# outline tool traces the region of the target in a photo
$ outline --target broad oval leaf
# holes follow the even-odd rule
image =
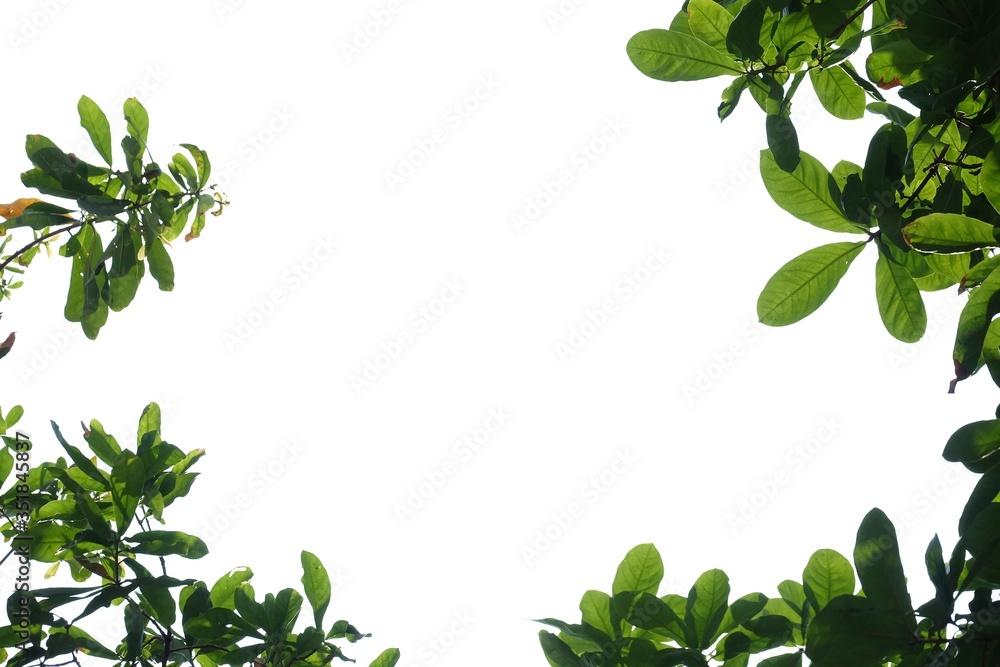
[[[400,651],[396,648],[391,648],[383,651],[375,660],[371,662],[369,667],[395,667],[400,658]]]
[[[866,242],[841,242],[826,245],[807,251],[787,263],[776,272],[764,287],[757,303],[757,313],[761,322],[771,326],[785,326],[801,320],[819,308],[832,293],[852,262],[864,248]]]
[[[964,464],[972,463],[983,459],[1000,450],[1000,418],[969,423],[958,429],[949,439],[942,455],[945,460],[953,462],[960,462]]]
[[[880,316],[887,330],[892,336],[905,343],[916,343],[924,334],[927,324],[926,309],[919,289],[907,269],[886,254],[881,247],[876,266],[876,295]]]
[[[696,648],[705,649],[710,647],[717,637],[718,630],[728,608],[728,600],[730,589],[728,576],[721,570],[713,569],[705,572],[696,581],[689,594],[686,608],[685,621],[697,640]]]
[[[615,595],[621,592],[632,591],[646,592],[655,595],[658,589],[664,574],[664,569],[661,556],[653,544],[640,544],[630,550],[618,567],[612,586],[612,594]]]
[[[854,570],[847,558],[836,551],[829,549],[820,549],[811,556],[803,572],[803,583],[805,594],[809,600],[814,610],[818,611],[825,607],[830,601],[842,595],[854,594],[855,580]]]
[[[689,16],[688,25],[693,36],[720,52],[726,52],[726,38],[734,18],[727,10],[712,0],[690,0],[687,7]]]
[[[819,100],[823,107],[832,115],[840,119],[849,120],[859,119],[863,117],[866,109],[866,96],[864,91],[842,67],[838,66],[824,69],[815,68],[810,70],[810,78]]]
[[[640,72],[654,79],[666,81],[689,81],[705,79],[727,74],[731,75],[742,74],[742,70],[729,55],[723,53],[696,38],[686,34],[662,29],[653,29],[640,32],[633,36],[627,44],[627,54],[634,65]]]
[[[790,172],[786,172],[779,164],[770,150],[762,150],[760,156],[761,175],[768,192],[777,205],[799,219],[826,230],[837,232],[864,233],[864,229],[844,216],[837,203],[841,194],[830,172],[815,158],[804,152],[799,152],[799,164]]]
[[[234,597],[236,589],[253,577],[253,573],[251,569],[245,566],[241,566],[234,569],[220,577],[212,587],[210,591],[212,606],[229,609],[236,609]]]
[[[912,642],[912,630],[905,614],[897,610],[881,610],[874,608],[870,601],[858,596],[842,596],[828,604],[810,624],[807,634],[806,653],[815,667],[832,666],[842,666],[881,665],[889,657],[904,651]]]
[[[886,44],[878,48],[867,57],[866,64],[866,69],[869,79],[884,90],[903,85],[906,86],[921,80],[920,67],[929,60],[930,56],[919,49],[908,40],[898,40]]]
[[[954,253],[961,253],[983,248],[1000,245],[996,235],[996,228],[985,222],[959,214],[943,213],[931,213],[914,220],[902,229],[904,239],[912,247],[925,252]]]

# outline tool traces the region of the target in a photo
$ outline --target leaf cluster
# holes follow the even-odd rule
[[[312,611],[312,624],[299,628],[304,596],[291,587],[259,598],[250,582],[254,572],[246,567],[235,568],[210,586],[201,580],[178,578],[167,573],[167,558],[201,559],[209,550],[200,538],[180,531],[160,529],[166,509],[189,492],[198,474],[190,470],[205,453],[199,449],[186,452],[161,439],[159,406],[152,402],[140,416],[134,450],[124,447],[95,420],[82,429],[88,453],[69,443],[54,423],[53,430],[66,455],[54,461],[30,466],[30,443],[19,437],[3,436],[5,446],[0,452],[0,515],[5,521],[0,531],[11,546],[10,554],[30,570],[30,562],[51,564],[45,575],[50,578],[64,565],[78,586],[31,588],[25,581],[7,600],[8,625],[0,628],[0,660],[11,667],[45,663],[80,652],[123,665],[178,665],[198,663],[202,667],[249,664],[318,667],[347,658],[335,640],[354,642],[367,637],[345,619],[323,625],[331,599],[331,581],[319,558],[307,551],[301,551],[303,591]],[[107,646],[85,630],[85,620],[98,612],[117,609],[122,615],[126,634],[116,646]],[[400,653],[390,648],[373,663],[373,667],[394,667]],[[16,422],[21,412],[15,407],[3,420],[5,427]]]

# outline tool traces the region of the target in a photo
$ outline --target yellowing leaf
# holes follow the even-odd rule
[[[9,204],[0,205],[0,214],[5,220],[22,215],[23,212],[26,207],[32,204],[40,202],[41,200],[33,198],[19,198]]]

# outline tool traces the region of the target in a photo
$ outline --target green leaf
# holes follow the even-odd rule
[[[688,4],[689,28],[694,37],[720,52],[726,52],[726,39],[734,17],[720,5],[712,0],[690,0]]]
[[[91,99],[85,95],[80,98],[78,105],[78,109],[81,125],[87,132],[94,146],[107,165],[112,166],[112,145],[110,127],[107,117],[97,104]]]
[[[728,608],[728,600],[730,589],[728,576],[721,570],[713,569],[707,571],[700,576],[692,588],[688,596],[685,619],[689,628],[697,639],[695,648],[706,649],[712,645],[717,637],[717,632]]]
[[[145,481],[145,473],[142,461],[129,451],[123,451],[118,457],[113,467],[111,477],[111,489],[115,520],[119,536],[122,536],[131,524],[143,492],[143,488]]]
[[[899,653],[908,647],[912,638],[912,625],[903,613],[894,609],[876,609],[868,599],[854,596],[842,596],[831,601],[809,625],[806,644],[806,653],[815,667],[872,666],[883,664],[889,656]]]
[[[690,81],[711,78],[716,76],[739,74],[743,73],[731,57],[715,49],[696,38],[685,34],[661,29],[653,29],[640,32],[633,36],[627,44],[627,53],[634,66],[641,72],[651,78],[666,81]]]
[[[930,58],[929,54],[923,52],[909,41],[900,40],[883,45],[871,53],[866,60],[866,69],[868,78],[880,88],[885,90],[900,86],[908,86],[923,79],[920,69]]]
[[[854,571],[849,561],[842,555],[834,550],[822,549],[815,552],[810,558],[803,572],[803,585],[805,594],[814,610],[818,611],[825,607],[830,601],[842,595],[849,595],[854,593],[855,581]]]
[[[599,630],[609,637],[615,638],[621,629],[616,629],[612,623],[610,597],[604,592],[589,589],[583,596],[579,605],[582,616],[582,622],[590,625]]]
[[[958,429],[949,439],[943,453],[943,457],[948,461],[966,464],[977,462],[1000,450],[1000,419],[990,419],[967,424]]]
[[[902,128],[906,128],[915,118],[913,115],[897,106],[884,102],[872,102],[867,105],[867,110],[882,116],[886,118]]]
[[[653,544],[639,544],[630,550],[618,567],[612,586],[612,595],[627,591],[637,591],[650,593],[655,595],[657,591],[664,574],[664,570],[661,556]]]
[[[236,590],[244,583],[248,581],[253,577],[252,569],[242,566],[233,569],[218,579],[211,589],[210,594],[213,607],[232,609],[236,609],[234,598]]]
[[[146,110],[143,106],[136,98],[132,97],[127,99],[123,104],[124,116],[127,123],[127,130],[130,136],[137,141],[141,147],[146,147],[149,124],[148,114]]]
[[[198,176],[198,189],[204,188],[207,184],[211,174],[211,164],[207,153],[196,146],[192,144],[182,143],[181,146],[190,152],[195,161],[195,165]]]
[[[902,233],[907,243],[913,247],[924,252],[959,253],[1000,245],[996,235],[996,228],[986,222],[962,215],[946,213],[931,213],[914,220],[903,228]]]
[[[318,557],[307,551],[303,550],[300,557],[303,570],[302,582],[306,596],[313,610],[316,627],[322,627],[322,620],[331,598],[331,583],[327,572]]]
[[[150,275],[157,281],[159,288],[163,291],[171,291],[174,286],[174,270],[172,262],[163,242],[160,238],[155,238],[147,246],[147,251],[146,258],[149,264]]]
[[[208,553],[208,548],[200,538],[178,531],[146,531],[124,538],[136,544],[131,549],[137,553],[142,553],[159,556],[172,555],[179,555],[186,558],[196,559],[202,557]]]
[[[776,272],[764,287],[757,304],[758,317],[762,323],[772,326],[785,326],[801,320],[819,308],[833,292],[853,261],[864,248],[865,242],[840,242],[826,245],[807,251],[787,263]]]
[[[265,628],[268,623],[267,615],[262,605],[255,600],[253,588],[248,583],[243,583],[234,590],[233,595],[233,599],[236,611],[249,623],[258,628]]]
[[[199,189],[200,179],[197,172],[185,155],[181,153],[176,153],[173,157],[172,162],[167,165],[172,173],[179,172],[186,183],[188,191],[195,191]]]
[[[790,174],[782,169],[769,149],[760,153],[760,167],[765,186],[772,199],[783,209],[797,218],[826,230],[837,232],[864,233],[864,229],[844,216],[838,205],[841,194],[832,176],[817,159],[804,152],[799,152],[800,162]]]
[[[371,662],[369,667],[395,667],[395,666],[400,658],[400,650],[395,648],[391,648],[383,651],[375,660]]]
[[[995,209],[1000,213],[1000,143],[996,143],[986,157],[979,175],[979,184],[981,189]]]
[[[735,18],[727,35],[727,49],[732,53],[745,60],[759,60],[764,54],[764,44],[770,41],[768,33],[767,42],[763,36],[765,32],[769,33],[775,19],[765,20],[767,13],[767,7],[763,0],[751,0],[744,4]]]
[[[838,118],[846,120],[860,119],[864,116],[866,105],[866,96],[863,90],[843,68],[838,66],[826,69],[812,68],[809,73],[811,81],[821,104],[830,114]]]
[[[854,556],[858,577],[867,600],[876,610],[889,610],[904,615],[908,627],[912,630],[916,628],[916,622],[912,614],[913,609],[908,592],[900,558],[895,530],[892,523],[882,511],[876,508],[867,513],[858,530]]]
[[[766,659],[758,663],[757,667],[802,667],[802,652],[794,652],[796,653],[778,655]]]
[[[953,354],[957,382],[966,378],[978,369],[985,339],[991,322],[1000,312],[1000,271],[992,271],[979,286],[973,289],[968,301],[960,314]]]
[[[546,658],[553,665],[560,667],[579,667],[581,662],[572,649],[563,641],[557,636],[545,630],[539,630],[539,640]]]
[[[879,253],[876,265],[876,295],[880,316],[887,330],[892,336],[905,343],[913,343],[921,339],[927,327],[927,315],[920,291],[907,269],[890,256],[884,244],[879,244]]]
[[[797,133],[791,119],[783,115],[770,114],[766,116],[765,125],[768,146],[775,162],[784,172],[793,172],[800,163],[800,151]]]

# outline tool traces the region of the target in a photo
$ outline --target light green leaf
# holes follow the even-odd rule
[[[820,162],[805,152],[799,152],[800,162],[791,173],[781,168],[770,150],[762,150],[760,156],[760,167],[765,186],[772,199],[784,210],[800,219],[823,229],[836,232],[864,233],[864,229],[844,216],[837,203],[842,196],[832,176]]]
[[[898,40],[883,45],[870,54],[866,61],[866,69],[869,79],[882,89],[890,89],[901,85],[908,86],[922,80],[920,69],[931,57],[919,49],[910,40]]]
[[[371,662],[369,667],[395,667],[400,658],[400,651],[396,648],[391,648],[383,651],[375,660]]]
[[[110,127],[107,117],[97,104],[91,99],[85,95],[80,98],[78,105],[78,109],[81,125],[88,133],[93,144],[104,161],[110,166],[112,165],[112,145]]]
[[[249,567],[241,566],[234,569],[219,578],[210,590],[210,594],[213,607],[232,609],[236,608],[234,597],[236,589],[253,577],[253,572]]]
[[[948,461],[966,464],[973,463],[984,459],[1000,450],[1000,419],[990,419],[967,424],[958,429],[949,439],[943,453],[943,458]]]
[[[129,135],[137,141],[142,148],[146,146],[149,124],[148,113],[141,103],[135,97],[127,99],[124,103],[123,109]]]
[[[726,38],[734,17],[724,8],[712,0],[691,0],[688,4],[689,27],[693,36],[720,52],[726,52]]]
[[[837,66],[831,68],[823,69],[815,68],[810,71],[810,78],[820,102],[829,113],[838,118],[846,120],[860,119],[864,116],[866,105],[866,96],[863,90],[843,68]]]
[[[611,620],[610,597],[605,593],[594,590],[588,590],[582,598],[579,607],[582,614],[582,621],[596,628],[608,636],[614,638],[616,633]]]
[[[888,332],[902,342],[913,343],[921,339],[926,329],[927,321],[926,311],[920,291],[907,269],[889,256],[881,244],[876,267],[876,275],[875,288],[880,316]]]
[[[865,242],[840,242],[819,247],[808,251],[788,262],[775,273],[765,286],[758,300],[757,311],[761,322],[773,326],[785,326],[801,320],[819,308],[832,293],[848,269],[851,263],[864,248]]]
[[[961,253],[983,248],[1000,245],[996,236],[996,228],[986,222],[962,215],[946,213],[931,213],[914,220],[902,229],[903,237],[909,245],[924,252]]]
[[[637,591],[650,593],[655,595],[664,574],[664,570],[661,556],[653,544],[640,544],[630,550],[618,567],[612,586],[612,595],[627,591]]]
[[[723,53],[694,37],[682,33],[659,29],[653,29],[638,33],[631,38],[627,45],[628,56],[637,69],[644,74],[652,78],[665,81],[690,81],[711,78],[717,76],[743,74],[742,70],[729,55]]]
[[[700,576],[690,591],[687,601],[685,621],[697,639],[697,648],[704,649],[711,647],[717,637],[717,632],[728,608],[728,600],[730,589],[728,576],[721,570],[713,569],[707,571]]]
[[[313,610],[316,627],[322,627],[322,620],[331,598],[331,583],[327,572],[318,557],[304,549],[301,553],[301,562],[303,569],[302,581],[306,596]]]
[[[803,584],[805,593],[815,611],[819,611],[835,598],[841,595],[849,595],[854,593],[855,581],[854,571],[849,561],[842,555],[834,550],[826,549],[820,549],[811,556],[803,572]]]
[[[174,270],[172,261],[164,245],[163,241],[159,238],[154,238],[151,243],[146,246],[147,248],[146,258],[149,264],[150,273],[157,282],[159,287],[163,291],[171,291],[174,286]]]

